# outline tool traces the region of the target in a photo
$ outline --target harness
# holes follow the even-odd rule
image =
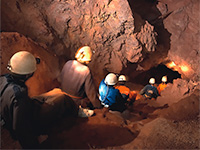
[[[108,93],[109,89],[109,87],[106,83],[107,89],[106,90],[106,94],[103,100],[102,101],[102,105],[106,106],[104,107],[108,107],[110,106],[104,103],[107,99],[108,102],[110,102],[107,98]]]

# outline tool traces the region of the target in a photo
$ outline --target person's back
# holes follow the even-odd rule
[[[34,115],[34,106],[33,102],[28,95],[28,91],[26,86],[25,83],[33,74],[36,69],[36,60],[34,56],[28,52],[24,51],[22,51],[13,55],[9,62],[8,66],[8,70],[12,73],[1,76],[0,88],[1,96],[0,94],[1,100],[1,118],[5,124],[4,125],[5,128],[9,130],[13,138],[18,139],[23,149],[24,148],[37,148],[39,144],[37,138],[36,133],[34,129],[33,117]]]
[[[114,88],[113,86],[106,85],[104,81],[106,80],[103,79],[100,84],[99,87],[100,100],[102,101],[103,105],[108,105],[110,106],[117,102],[117,96],[119,96],[119,90]]]
[[[113,84],[111,83],[112,81],[110,83],[106,81],[109,77],[109,75],[114,76],[115,78],[114,74],[111,73],[106,76],[105,81],[104,78],[101,82],[99,86],[99,92],[100,96],[99,98],[102,103],[103,106],[104,104],[104,107],[108,107],[110,110],[123,112],[126,108],[125,104],[126,102],[127,101],[123,98],[118,89],[116,89],[113,87],[116,83],[114,80]]]
[[[126,75],[120,75],[118,79],[118,84],[114,87],[119,90],[124,99],[128,100],[126,101],[129,102],[130,105],[135,101],[137,94],[135,91],[131,91],[125,84],[127,81],[126,77],[124,76]]]
[[[26,85],[23,82],[17,81],[14,80],[12,75],[8,74],[7,74],[0,77],[1,83],[0,81],[1,100],[1,116],[5,123],[5,127],[9,129],[12,133],[13,127],[14,125],[14,129],[18,129],[19,128],[17,122],[18,124],[18,119],[26,118],[27,119],[32,118],[32,114],[30,113],[32,109],[32,104],[31,106],[32,101],[29,99]],[[16,113],[18,113],[12,106],[16,107],[14,108],[20,107],[20,109],[23,108],[22,112],[24,111],[25,112],[19,115],[21,116],[13,116],[14,117],[18,117],[13,119],[11,112]],[[16,122],[16,125],[15,123],[12,127],[13,122]],[[26,108],[24,107],[25,105],[26,107]],[[18,118],[21,117],[23,118]]]
[[[20,145],[24,148],[28,149],[33,148],[39,148],[40,146],[39,142],[43,142],[37,139],[41,137],[41,133],[51,124],[61,118],[68,115],[77,116],[78,112],[77,107],[73,100],[62,92],[58,92],[54,90],[44,94],[30,98],[28,95],[28,89],[25,83],[28,79],[32,77],[37,68],[36,66],[38,63],[35,57],[30,53],[26,51],[21,51],[14,54],[11,58],[9,62],[7,67],[10,72],[9,74],[3,75],[0,78],[0,85],[1,115],[1,125],[10,131],[11,134],[14,139],[19,141]],[[45,139],[49,136],[45,135]]]
[[[61,72],[60,79],[61,85],[61,89],[76,102],[77,105],[81,105],[82,101],[84,98],[88,98],[89,100],[95,108],[100,108],[101,106],[100,101],[99,101],[97,96],[97,92],[90,70],[86,64],[88,64],[91,60],[92,53],[90,47],[86,46],[83,46],[85,47],[81,47],[77,52],[76,57],[77,60],[71,60],[65,63],[65,64]]]
[[[61,75],[61,89],[67,93],[68,94],[75,97],[80,98],[84,98],[86,95],[85,91],[85,87],[83,86],[86,80],[86,78],[91,78],[90,75],[90,71],[88,67],[75,60],[69,60],[71,61],[67,61],[62,70]]]

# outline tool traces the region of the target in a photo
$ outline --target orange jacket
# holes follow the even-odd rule
[[[166,88],[167,84],[165,83],[160,83],[158,87],[157,88],[158,91],[161,96],[161,91],[162,91]]]
[[[123,85],[119,85],[114,87],[119,90],[121,94],[129,95],[129,100],[134,100],[135,99],[137,95],[135,91],[132,91],[127,87]]]

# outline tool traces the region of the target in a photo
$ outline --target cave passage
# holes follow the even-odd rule
[[[132,82],[143,85],[145,85],[149,83],[149,79],[152,77],[154,77],[156,81],[157,85],[158,84],[162,82],[161,80],[163,76],[167,75],[167,83],[172,83],[174,79],[181,78],[181,74],[180,74],[176,71],[174,71],[170,69],[164,65],[162,64],[160,64],[156,67],[154,67],[147,71],[141,73],[134,78]]]

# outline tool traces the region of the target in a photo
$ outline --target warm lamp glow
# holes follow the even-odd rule
[[[170,62],[168,65],[169,68],[172,68],[176,66],[177,65],[173,62]]]
[[[186,66],[182,66],[180,67],[183,72],[186,72],[190,69]]]

